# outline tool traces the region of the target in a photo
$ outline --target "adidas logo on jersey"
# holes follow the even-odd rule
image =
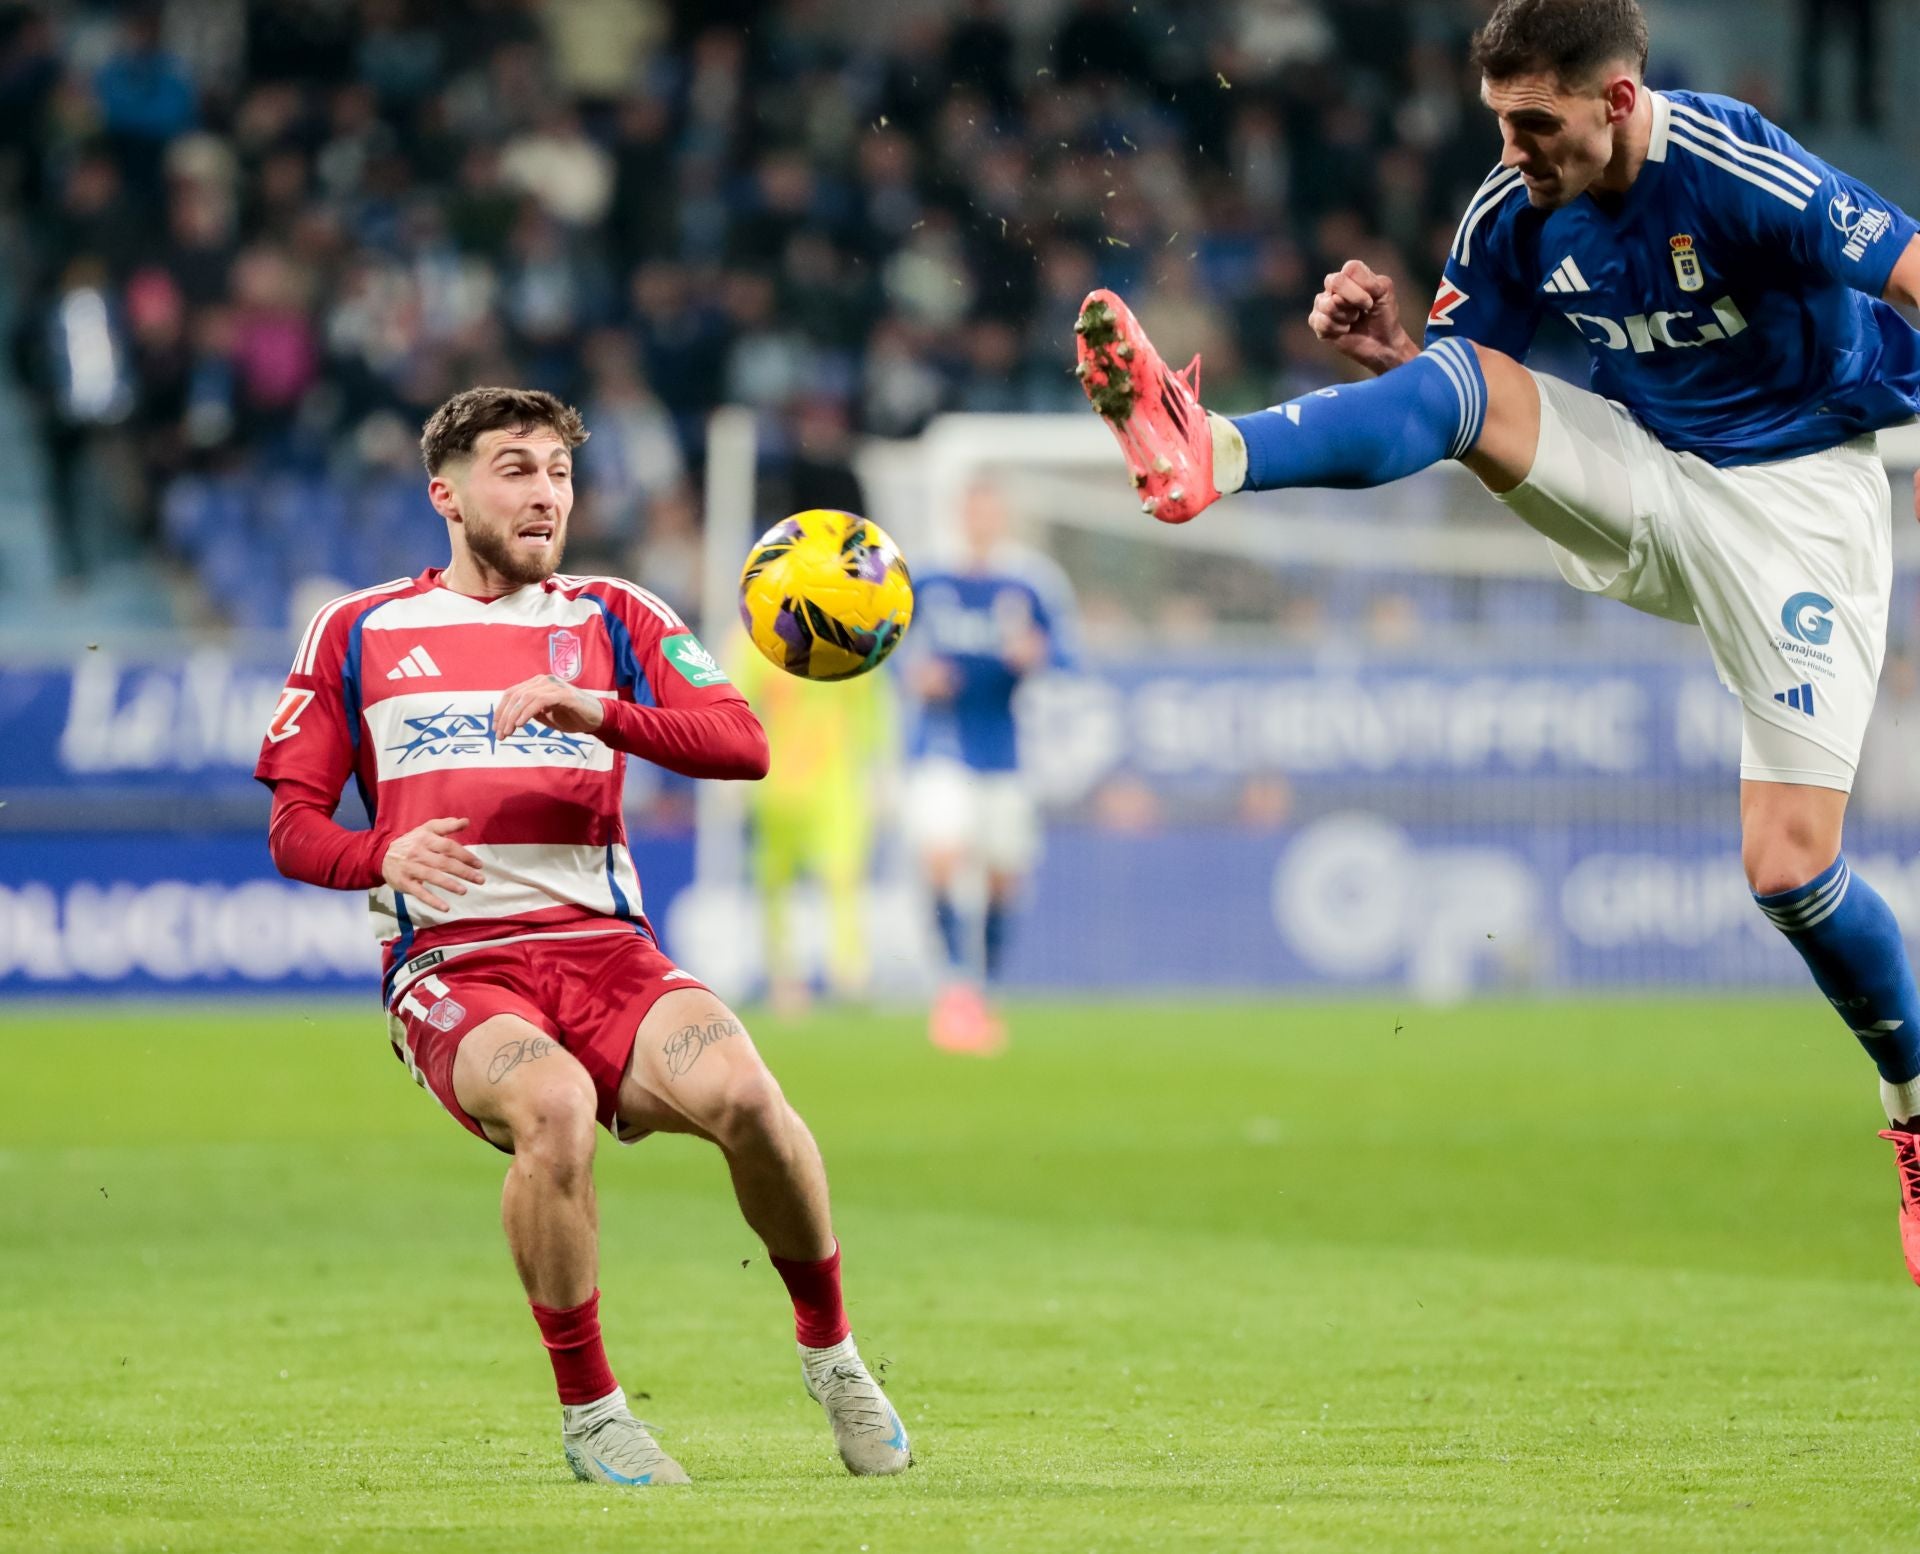
[[[392,681],[405,678],[438,677],[442,672],[423,646],[414,646],[385,677]]]
[[[1815,717],[1814,689],[1811,683],[1803,683],[1785,692],[1775,693],[1772,699],[1810,717]]]
[[[1591,287],[1578,268],[1573,258],[1569,256],[1564,258],[1541,289],[1547,293],[1562,294],[1592,291]]]

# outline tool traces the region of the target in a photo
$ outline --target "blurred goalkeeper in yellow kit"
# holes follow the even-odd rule
[[[785,1016],[803,1012],[811,997],[808,970],[798,955],[791,907],[794,888],[804,876],[818,882],[827,902],[825,977],[829,993],[842,1001],[865,997],[871,977],[870,936],[861,912],[872,853],[880,789],[889,779],[896,755],[896,722],[890,678],[879,674],[830,683],[806,680],[775,668],[742,638],[732,658],[738,668],[733,677],[758,714],[769,740],[771,764],[768,776],[748,793],[754,879],[762,907],[769,999]]]

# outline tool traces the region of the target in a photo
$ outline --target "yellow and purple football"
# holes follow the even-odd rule
[[[860,676],[884,661],[905,634],[913,614],[913,584],[906,562],[890,537],[871,521],[845,512],[815,508],[775,523],[752,547],[740,578],[740,614],[752,642],[767,659],[788,672],[815,681],[836,681]]]

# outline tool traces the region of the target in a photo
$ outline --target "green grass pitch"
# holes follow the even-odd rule
[[[1871,1072],[1824,1008],[1802,999],[1478,1004],[1442,1012],[1386,1003],[1021,1005],[1004,1059],[947,1058],[901,1018],[757,1022],[759,1040],[822,1141],[834,1181],[856,1331],[912,1428],[919,1465],[898,1481],[849,1479],[799,1382],[783,1292],[733,1210],[717,1155],[683,1139],[601,1150],[604,1314],[617,1372],[697,1481],[691,1490],[616,1493],[572,1482],[560,1455],[550,1378],[496,1226],[500,1164],[409,1083],[373,1014],[356,1006],[13,1008],[0,1021],[0,1550],[168,1551],[981,1551],[1881,1549],[1912,1546],[1920,1473],[1920,1297],[1900,1267],[1888,1146],[1877,1140]]]

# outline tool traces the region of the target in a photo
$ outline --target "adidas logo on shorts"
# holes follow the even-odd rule
[[[1804,683],[1787,691],[1774,693],[1773,699],[1796,711],[1801,712],[1810,717],[1815,716],[1814,689],[1810,683]]]

